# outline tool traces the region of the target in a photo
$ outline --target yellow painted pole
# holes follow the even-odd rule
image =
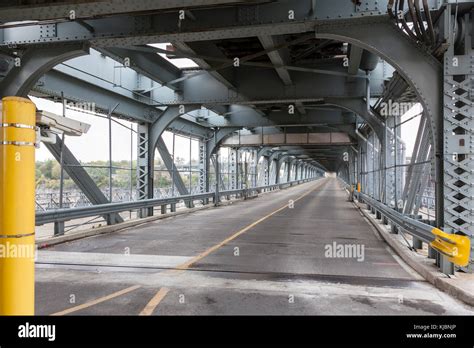
[[[0,315],[34,315],[34,276],[35,226],[35,117],[36,110],[35,106],[30,100],[18,97],[7,97],[2,99],[2,109],[0,121]]]

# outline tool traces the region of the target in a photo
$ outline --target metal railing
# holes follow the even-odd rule
[[[358,200],[366,203],[377,211],[393,223],[401,228],[409,234],[427,243],[434,241],[435,237],[432,232],[433,226],[414,219],[407,216],[380,202],[376,200],[361,192],[357,192],[356,195],[358,198]]]
[[[244,189],[220,191],[217,194],[213,192],[180,196],[168,198],[151,199],[128,202],[112,203],[76,208],[60,209],[36,212],[36,226],[52,223],[64,222],[72,220],[97,216],[107,216],[111,214],[157,207],[172,206],[171,211],[174,211],[177,203],[185,202],[188,207],[193,207],[195,201],[200,201],[207,205],[210,198],[215,203],[219,202],[222,197],[239,196],[247,197],[258,193],[280,189],[320,179],[321,178],[314,178],[310,179],[296,180],[290,182]]]

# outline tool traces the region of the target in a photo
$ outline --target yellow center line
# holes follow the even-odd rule
[[[140,316],[148,316],[152,315],[152,314],[156,308],[164,298],[170,290],[167,288],[161,288],[149,302],[142,311],[141,310]]]
[[[271,217],[284,209],[288,208],[288,204],[285,205],[263,217],[240,230],[231,236],[227,238],[221,242],[215,245],[186,262],[176,267],[172,270],[167,272],[172,273],[180,273],[188,269],[190,266],[204,258],[213,252],[217,250],[229,242],[233,240],[251,229],[257,225]],[[311,193],[321,186],[324,181],[320,181],[318,185],[309,191],[295,199],[292,201],[295,203]]]
[[[62,311],[56,313],[50,314],[53,316],[60,316],[75,312],[101,303],[117,297],[128,293],[133,291],[141,287],[142,286],[136,285],[111,294],[85,303]]]

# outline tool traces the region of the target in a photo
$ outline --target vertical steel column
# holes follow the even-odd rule
[[[110,111],[109,110],[108,119],[108,145],[109,165],[109,174],[109,202],[113,202],[113,179],[112,174],[113,174],[112,153],[112,116]]]
[[[269,156],[264,156],[263,164],[264,168],[264,186],[266,186],[270,185],[270,160]]]
[[[287,165],[287,181],[286,181],[287,183],[291,181],[291,174],[292,170],[291,157],[288,157],[287,163],[286,167]]]
[[[64,150],[66,134],[65,136],[64,132],[61,136],[60,158],[59,162],[60,166],[60,175],[59,196],[59,209],[63,209],[64,193]],[[58,221],[54,223],[54,235],[56,236],[63,235],[65,230],[65,221]],[[66,100],[63,92],[61,92],[62,104],[62,116],[66,118]]]
[[[230,189],[232,190],[237,189],[237,180],[238,182],[237,175],[237,167],[238,169],[237,161],[238,161],[237,157],[237,153],[238,149],[231,148],[230,151],[229,165],[230,185]]]
[[[0,137],[0,244],[5,253],[0,259],[0,315],[34,315],[35,306],[34,302],[35,234],[35,137],[36,107],[30,100],[17,97],[7,97],[2,99],[2,115],[0,125],[1,132]]]
[[[218,151],[216,151],[216,152],[213,156],[214,160],[215,174],[216,179],[215,182],[215,191],[214,204],[215,206],[219,205],[220,199],[219,191],[220,173],[220,167]]]
[[[443,178],[444,194],[444,231],[451,233],[460,233],[471,237],[471,253],[469,265],[463,269],[469,272],[474,272],[474,190],[473,186],[474,180],[474,100],[472,83],[474,79],[474,51],[472,47],[471,27],[472,23],[472,11],[461,17],[466,30],[461,31],[456,20],[452,21],[451,16],[445,16],[446,39],[450,45],[444,57],[444,149],[443,153],[444,163],[444,174]],[[441,255],[440,264],[441,271],[447,274],[455,273],[453,264],[449,262]],[[464,35],[464,46],[456,47],[456,29]],[[451,10],[452,6],[448,5],[447,11]]]
[[[250,159],[251,161],[250,165],[251,185],[252,187],[256,187],[257,185],[257,178],[258,172],[257,174],[258,161],[257,154],[258,150],[254,149],[252,149],[250,153],[251,155]]]
[[[207,173],[208,171],[207,167],[208,163],[207,164],[206,143],[202,140],[200,140],[199,143],[199,189],[200,193],[202,193],[207,192],[208,186],[208,177]]]
[[[387,155],[386,160],[386,199],[388,205],[394,208],[396,207],[395,196],[396,198],[395,189],[395,139],[394,130],[395,122],[393,117],[390,116],[386,118],[385,127],[386,151]]]
[[[152,183],[154,173],[150,163],[154,153],[149,153],[149,150],[154,151],[154,149],[149,149],[149,126],[146,124],[138,124],[137,127],[137,200],[142,200],[154,197]],[[143,209],[139,211],[139,217],[153,216],[153,208]]]

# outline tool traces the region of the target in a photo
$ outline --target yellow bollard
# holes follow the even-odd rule
[[[2,109],[0,121],[0,315],[34,315],[34,286],[35,220],[35,125],[36,109],[34,104],[28,99],[17,97],[7,97],[2,99]]]
[[[453,263],[458,266],[464,267],[469,264],[470,250],[471,250],[470,239],[468,236],[464,236],[455,234],[449,234],[437,228],[433,228],[432,232],[435,236],[435,240],[430,243],[431,247],[438,251],[447,257],[449,261]]]

